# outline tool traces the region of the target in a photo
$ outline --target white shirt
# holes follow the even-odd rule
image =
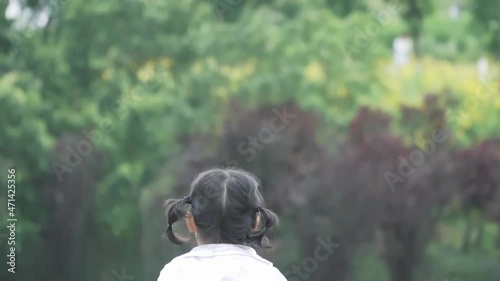
[[[162,269],[158,281],[185,281],[197,281],[201,280],[206,281],[253,281],[257,280],[274,281],[286,281],[286,279],[277,268],[274,267],[272,263],[260,257],[253,248],[247,246],[230,244],[206,244],[195,247],[189,252],[175,258]]]

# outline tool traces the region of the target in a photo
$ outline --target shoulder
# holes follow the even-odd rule
[[[183,256],[180,256],[175,258],[165,265],[161,271],[159,276],[158,281],[175,280],[181,280],[183,276],[184,278],[189,272],[189,266],[187,265]]]
[[[257,255],[253,249],[223,245],[200,247],[175,258],[165,265],[160,274],[158,281],[177,280],[257,280],[282,281],[286,281],[286,279],[280,271],[269,261]]]
[[[274,266],[273,263],[259,256],[253,261],[253,266],[251,266],[252,270],[261,278],[265,280],[280,281],[286,281],[286,279],[279,269]]]
[[[272,269],[270,274],[273,279],[271,280],[276,281],[287,281],[287,279],[285,277],[276,267],[272,266]]]

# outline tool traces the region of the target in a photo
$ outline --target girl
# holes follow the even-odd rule
[[[268,247],[268,241],[264,234],[279,222],[275,213],[265,208],[258,179],[249,173],[240,170],[215,168],[199,174],[192,183],[190,194],[182,199],[169,199],[166,203],[167,225],[166,235],[170,241],[176,244],[183,244],[187,239],[179,236],[173,232],[172,225],[183,217],[190,233],[194,233],[198,246],[189,252],[174,259],[164,267],[157,281],[183,280],[226,281],[253,281],[257,280],[276,281],[286,281],[285,277],[268,261],[257,255],[255,250],[248,246],[259,247]]]

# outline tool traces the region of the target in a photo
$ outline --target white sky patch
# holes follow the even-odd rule
[[[5,11],[5,18],[10,21],[12,21],[12,28],[17,29],[24,29],[28,28],[33,29],[40,29],[46,27],[49,21],[50,17],[50,8],[47,6],[39,10],[35,10],[29,7],[23,7],[23,6],[20,0],[9,0],[9,4]]]
[[[6,9],[5,14],[5,18],[8,20],[13,20],[19,18],[22,13],[22,7],[19,1],[20,0],[9,0],[9,4]]]

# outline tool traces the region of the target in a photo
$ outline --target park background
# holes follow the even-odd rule
[[[0,216],[1,280],[52,280],[92,281],[155,280],[164,264],[194,245],[176,246],[161,238],[166,226],[163,204],[166,198],[186,196],[190,181],[199,172],[210,167],[239,167],[256,174],[261,179],[267,204],[281,217],[280,226],[270,235],[274,249],[258,251],[292,280],[381,281],[465,280],[498,281],[500,277],[500,0],[370,0],[182,0],[22,0],[22,14],[13,8],[0,19]],[[16,274],[7,273],[7,167],[16,168]],[[409,64],[400,68],[392,66],[392,40],[405,33],[413,37],[414,51]],[[319,239],[330,238],[340,245],[325,261],[310,261]],[[481,56],[490,62],[487,76],[479,76],[476,64]],[[307,269],[307,277],[290,273],[294,265]],[[459,8],[458,17],[449,10],[452,5]],[[8,2],[1,1],[0,10],[6,11]]]

